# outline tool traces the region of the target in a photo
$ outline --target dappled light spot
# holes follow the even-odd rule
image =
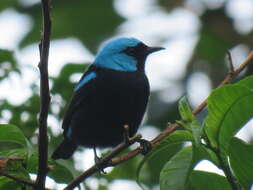
[[[199,170],[204,171],[211,172],[221,175],[225,176],[224,175],[223,171],[219,169],[219,168],[209,161],[207,160],[203,160],[201,161],[195,166],[194,170]]]
[[[240,128],[242,129],[237,132],[236,137],[237,137],[241,139],[248,143],[252,142],[250,143],[252,143],[253,129],[253,119],[249,120],[244,126],[245,127]]]

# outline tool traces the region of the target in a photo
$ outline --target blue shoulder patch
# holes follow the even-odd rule
[[[78,81],[80,82],[76,85],[75,90],[76,91],[82,87],[84,85],[89,82],[89,81],[97,76],[95,72],[92,72],[90,73],[84,77],[81,81]]]
[[[70,126],[67,130],[67,137],[71,138],[72,132],[72,130]]]

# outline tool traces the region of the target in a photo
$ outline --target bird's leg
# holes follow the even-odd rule
[[[141,147],[142,147],[142,152],[140,152],[144,155],[145,155],[152,149],[152,145],[149,141],[144,139],[141,139],[136,142],[139,142]]]
[[[96,147],[94,145],[93,149],[94,155],[94,160],[96,164],[100,162],[100,158],[98,156],[96,151]]]
[[[141,147],[142,147],[142,154],[145,155],[152,149],[152,144],[147,140],[144,139],[140,139],[136,142],[139,142]],[[128,139],[130,139],[129,132],[129,127],[128,125],[124,125],[124,130],[123,137],[124,137],[123,141],[125,144],[129,144],[130,140]]]
[[[124,125],[124,129],[123,138],[123,142],[126,144],[130,143],[129,142],[129,137],[130,139],[129,134],[129,126],[128,125]]]
[[[101,164],[101,158],[97,155],[96,148],[94,145],[93,150],[94,154],[94,158],[95,164],[97,168],[101,173],[106,174],[106,173],[101,166],[102,162]]]

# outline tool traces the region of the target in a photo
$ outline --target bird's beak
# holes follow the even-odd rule
[[[160,47],[148,47],[147,50],[147,54],[150,54],[157,51],[163,50],[166,48]]]

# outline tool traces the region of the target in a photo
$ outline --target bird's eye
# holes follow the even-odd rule
[[[123,51],[125,53],[130,56],[134,56],[135,54],[135,49],[133,47],[129,47]]]

